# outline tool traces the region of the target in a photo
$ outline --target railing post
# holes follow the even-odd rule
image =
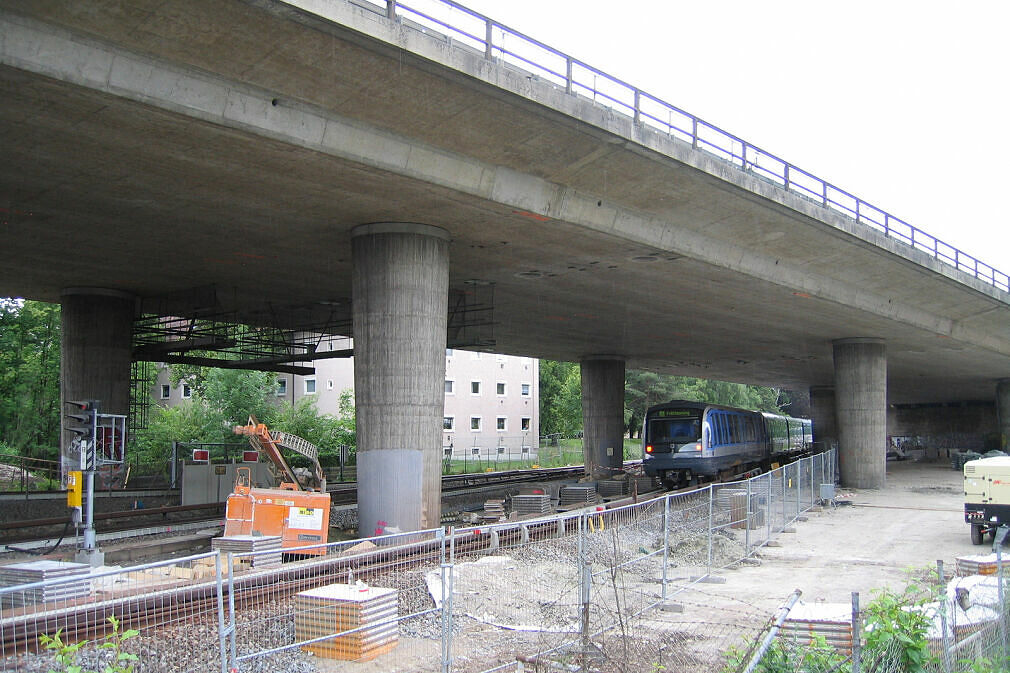
[[[566,57],[566,94],[573,94],[573,62],[571,57]]]
[[[698,121],[697,117],[692,117],[692,148],[697,149],[699,145],[698,142]]]
[[[639,89],[634,89],[634,120],[635,124],[640,123],[641,119],[641,93]]]
[[[822,203],[824,207],[828,207],[829,202],[828,197],[828,184],[822,180]]]
[[[489,18],[486,22],[485,49],[485,58],[490,61],[493,57],[493,24]]]
[[[386,14],[388,19],[394,20],[396,16],[396,8],[397,0],[386,0]]]
[[[784,169],[783,173],[784,181],[784,186],[785,190],[789,191],[791,184],[791,178],[790,173],[791,165],[787,163],[784,163]]]

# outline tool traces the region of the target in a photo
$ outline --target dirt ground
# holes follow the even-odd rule
[[[859,592],[863,602],[870,600],[875,589],[886,587],[899,590],[907,584],[909,569],[935,567],[937,559],[943,559],[947,573],[953,571],[956,556],[992,552],[991,545],[973,546],[970,540],[968,526],[963,519],[963,486],[961,472],[951,469],[949,462],[888,461],[886,487],[880,490],[838,488],[837,500],[853,503],[808,513],[806,521],[796,522],[794,533],[783,533],[778,538],[781,547],[765,547],[756,555],[760,565],[746,565],[720,571],[727,583],[708,585],[706,593],[746,596],[749,603],[773,610],[796,588],[801,589],[803,602],[850,603],[852,591]]]

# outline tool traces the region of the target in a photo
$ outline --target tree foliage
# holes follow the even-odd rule
[[[785,402],[778,389],[727,382],[663,374],[641,370],[627,370],[625,387],[625,422],[630,438],[640,433],[645,411],[652,405],[675,399],[689,400],[778,413]],[[569,437],[577,434],[582,426],[580,369],[576,363],[542,360],[540,364],[540,421],[542,434],[561,433]]]
[[[21,455],[55,460],[59,453],[60,413],[59,368],[60,346],[60,307],[56,304],[7,298],[0,298],[0,440],[17,450]]]
[[[574,436],[582,427],[581,398],[581,372],[577,363],[542,360],[540,364],[540,433],[544,435],[559,433],[566,436]]]

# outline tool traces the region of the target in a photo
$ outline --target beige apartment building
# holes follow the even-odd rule
[[[539,363],[537,359],[479,352],[448,349],[446,353],[445,406],[443,425],[443,449],[445,457],[475,459],[484,461],[534,459],[537,454],[539,434]],[[294,404],[306,397],[313,398],[320,413],[338,415],[340,395],[345,390],[353,390],[353,357],[315,360],[315,374],[310,376],[278,374],[274,395],[278,404]],[[170,384],[168,368],[162,367],[153,393],[160,404],[172,406],[193,396],[189,386],[183,382],[174,387]],[[322,342],[318,348],[334,350],[350,347],[344,342]]]

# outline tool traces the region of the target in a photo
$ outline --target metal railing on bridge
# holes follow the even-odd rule
[[[385,14],[390,19],[404,19],[422,32],[436,31],[455,43],[466,45],[483,53],[488,60],[496,59],[529,72],[536,77],[560,87],[570,94],[583,96],[633,118],[635,123],[646,125],[720,158],[748,173],[761,177],[793,194],[804,197],[826,208],[846,216],[884,235],[926,253],[932,257],[1001,290],[1010,292],[1010,276],[834,185],[758,147],[640,89],[524,34],[450,0],[354,0],[357,5]]]

